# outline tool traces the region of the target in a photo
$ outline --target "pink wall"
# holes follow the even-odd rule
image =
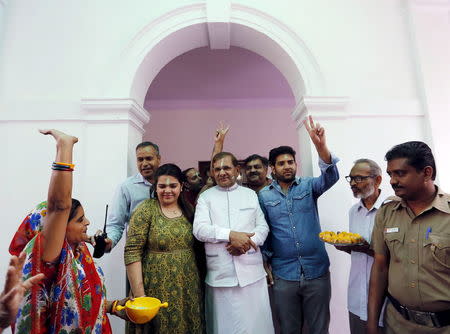
[[[235,154],[241,160],[251,154],[256,153],[266,156],[271,148],[281,145],[291,145],[298,151],[298,142],[295,123],[290,115],[294,107],[294,99],[288,83],[278,70],[264,58],[248,50],[232,46],[229,50],[211,50],[207,48],[195,49],[174,59],[162,69],[151,85],[147,94],[145,108],[151,112],[151,122],[146,125],[144,139],[154,141],[160,146],[163,162],[174,162],[185,168],[198,165],[198,161],[209,160],[212,149],[215,130],[221,120],[231,126],[224,149]]]
[[[163,68],[153,81],[148,91],[145,104],[149,105],[156,100],[171,100],[175,99],[190,100],[240,99],[271,98],[293,100],[292,92],[287,82],[278,69],[263,57],[248,50],[237,47],[231,47],[227,50],[214,50],[204,47],[192,50],[174,59]]]
[[[197,167],[197,162],[203,160],[209,160],[212,150],[214,132],[220,120],[231,126],[230,130],[226,139],[224,150],[234,153],[238,159],[244,159],[249,155],[255,153],[267,156],[271,148],[282,145],[291,145],[298,152],[298,138],[295,124],[290,115],[290,109],[263,109],[255,110],[221,109],[185,110],[163,110],[153,111],[150,123],[147,125],[144,140],[152,140],[160,146],[163,163],[172,162],[179,164],[182,169],[193,166]]]

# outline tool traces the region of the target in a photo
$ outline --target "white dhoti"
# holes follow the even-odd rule
[[[242,287],[212,287],[206,284],[206,325],[208,334],[273,334],[274,332],[267,285],[266,278],[263,278],[252,284]]]

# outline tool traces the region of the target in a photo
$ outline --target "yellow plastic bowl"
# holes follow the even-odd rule
[[[124,306],[117,305],[115,309],[119,311],[125,309],[126,313],[128,317],[133,323],[140,324],[146,323],[155,317],[161,307],[166,308],[168,307],[168,302],[162,303],[159,299],[151,297],[139,297],[132,300],[128,300]]]

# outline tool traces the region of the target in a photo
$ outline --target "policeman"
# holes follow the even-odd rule
[[[384,324],[387,333],[428,333],[439,334],[450,334],[450,197],[434,184],[436,173],[435,161],[430,148],[423,142],[413,141],[397,145],[387,152],[385,158],[387,162],[387,172],[390,177],[390,182],[396,196],[378,210],[373,231],[371,247],[375,253],[370,280],[368,310],[368,334],[378,333],[377,325],[385,293],[388,298]]]

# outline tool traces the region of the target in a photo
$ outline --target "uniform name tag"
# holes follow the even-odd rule
[[[399,228],[398,227],[395,227],[391,228],[387,228],[385,229],[385,233],[392,233],[399,232]]]

